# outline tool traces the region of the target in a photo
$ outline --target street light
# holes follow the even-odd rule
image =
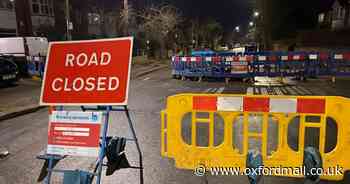
[[[261,14],[257,11],[254,12],[254,17],[257,17]]]
[[[235,29],[236,32],[240,32],[240,27],[238,26],[236,26]]]
[[[66,0],[65,3],[66,8],[65,6],[66,11],[65,9],[66,13],[65,11],[66,15],[65,14],[66,18],[66,34],[67,34],[66,36],[67,40],[71,40],[72,39],[71,32],[72,28],[73,30],[73,25],[70,21],[70,5],[69,0]]]
[[[146,45],[146,54],[147,58],[149,58],[150,52],[150,40],[147,40],[146,43],[147,47]]]
[[[249,26],[252,27],[254,26],[254,22],[250,21],[252,22],[249,22]]]

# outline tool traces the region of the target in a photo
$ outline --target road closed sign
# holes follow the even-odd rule
[[[99,153],[99,149],[100,129],[103,118],[103,112],[86,112],[64,111],[53,111],[50,117],[48,136],[48,142],[47,153],[50,154],[61,155],[80,156],[97,157]]]
[[[97,40],[79,41],[51,42],[49,46],[48,56],[46,64],[40,100],[40,105],[126,105],[128,97],[128,87],[129,83],[133,41],[132,37],[125,37],[127,38],[106,39]]]

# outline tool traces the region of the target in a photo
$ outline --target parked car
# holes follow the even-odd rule
[[[12,84],[16,82],[17,82],[18,78],[19,70],[17,64],[9,59],[9,58],[0,56],[0,83],[3,84]]]

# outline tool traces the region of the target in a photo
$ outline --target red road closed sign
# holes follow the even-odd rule
[[[125,37],[127,38],[105,39],[99,40],[77,41],[55,42],[50,43],[49,48],[42,88],[40,102],[41,105],[126,105],[128,97],[128,89],[130,74],[130,67],[132,55],[133,37]]]

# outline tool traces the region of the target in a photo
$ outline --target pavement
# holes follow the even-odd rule
[[[168,183],[173,184],[179,183],[190,184],[196,183],[201,184],[224,184],[228,183],[243,184],[248,184],[248,178],[241,176],[214,176],[200,177],[194,176],[193,171],[183,170],[176,169],[173,161],[160,156],[160,110],[165,108],[166,97],[180,93],[190,93],[261,94],[310,95],[337,95],[350,97],[349,79],[339,79],[335,84],[331,83],[329,79],[313,79],[303,82],[297,82],[297,85],[279,86],[272,85],[274,81],[268,81],[269,85],[264,85],[252,86],[251,84],[238,81],[231,81],[228,85],[223,81],[196,82],[188,80],[184,81],[172,79],[170,68],[163,68],[156,71],[147,72],[143,75],[137,75],[147,69],[134,70],[130,84],[129,103],[132,117],[144,157],[144,169],[145,183],[160,184]],[[0,145],[8,150],[10,154],[7,157],[0,159],[0,184],[30,184],[35,183],[43,161],[34,158],[45,149],[47,142],[48,114],[47,109],[39,109],[38,111],[2,121],[0,121]],[[112,184],[138,183],[138,171],[133,169],[127,169],[119,171],[112,176],[102,178],[104,184]],[[113,112],[111,115],[111,122],[108,134],[121,136],[130,137],[126,118],[122,112]],[[69,157],[58,164],[56,168],[73,169],[82,169],[91,170],[95,158],[85,158]],[[302,179],[278,177],[263,177],[263,183],[282,184],[297,184],[304,183]],[[136,149],[134,145],[131,141],[126,147],[127,155],[132,165],[136,165],[137,159]],[[7,96],[17,96],[11,93],[9,88],[2,88],[0,91],[0,99],[7,98]],[[60,183],[62,180],[62,175],[56,173],[53,178],[53,183]],[[321,184],[350,183],[350,180],[347,179],[341,182],[334,182],[322,181]],[[24,91],[19,92],[27,99],[29,89],[18,86]]]

